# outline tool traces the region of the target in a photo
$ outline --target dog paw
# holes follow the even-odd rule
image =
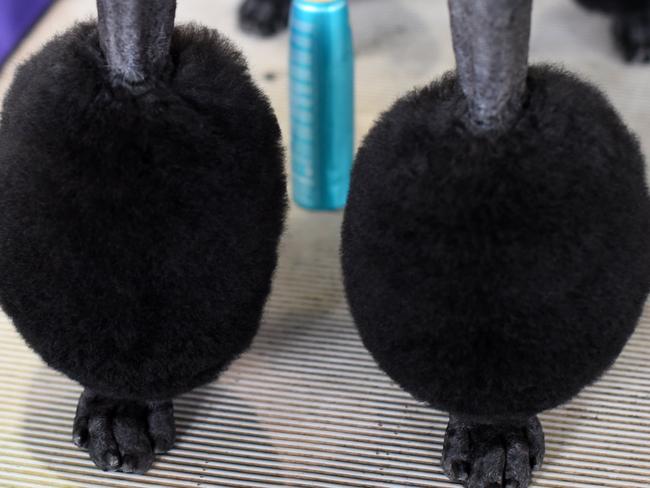
[[[613,30],[615,39],[618,47],[627,62],[646,63],[650,62],[650,8],[648,12],[624,14],[617,17],[614,21]]]
[[[271,36],[285,29],[288,23],[291,0],[244,0],[239,10],[239,22],[243,30],[257,34],[266,37]]]
[[[173,408],[172,401],[156,402],[141,402],[114,399],[96,394],[86,389],[79,398],[73,429],[73,441],[77,446],[88,450],[90,457],[99,468],[108,471],[121,471],[127,473],[145,473],[153,463],[156,453],[164,453],[173,447],[175,435]]]
[[[541,465],[544,457],[544,433],[537,417],[530,418],[525,426],[509,426],[466,423],[452,416],[446,431],[442,459],[442,465],[445,472],[453,481],[461,482],[468,488],[527,488],[530,483],[533,470]]]

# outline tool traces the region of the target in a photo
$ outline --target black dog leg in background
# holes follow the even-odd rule
[[[287,27],[290,8],[291,4],[291,0],[244,0],[239,9],[239,18],[240,26],[246,31],[263,36],[270,36],[285,29]]]
[[[626,61],[635,62],[650,62],[650,0],[576,0],[587,8],[611,14],[613,20],[612,29],[617,46]]]
[[[625,60],[632,62],[641,62],[646,63],[650,62],[650,1],[645,9],[632,12],[622,12],[615,15],[612,28],[617,45]]]

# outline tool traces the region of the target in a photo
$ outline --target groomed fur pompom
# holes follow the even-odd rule
[[[81,24],[54,40],[20,68],[5,103],[0,133],[0,298],[3,307],[32,348],[48,363],[99,394],[117,398],[170,398],[212,379],[249,345],[257,329],[277,259],[277,249],[286,207],[286,188],[279,128],[269,103],[253,83],[241,54],[216,32],[194,26],[177,27],[171,44],[171,65],[165,75],[141,86],[117,87],[112,83],[94,24]]]
[[[566,401],[595,379],[613,362],[635,327],[650,284],[650,208],[640,147],[598,89],[554,67],[530,67],[522,116],[506,134],[477,134],[465,128],[466,103],[454,75],[399,100],[370,132],[357,156],[343,229],[342,257],[348,301],[364,343],[387,374],[415,397],[447,411],[489,421],[499,417],[528,417]]]

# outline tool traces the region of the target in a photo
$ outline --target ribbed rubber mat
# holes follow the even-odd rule
[[[282,259],[265,319],[253,348],[239,359],[219,381],[188,394],[176,401],[179,436],[175,450],[160,458],[147,476],[102,473],[69,440],[79,386],[40,363],[3,317],[0,327],[0,486],[65,487],[87,486],[244,487],[281,486],[304,487],[451,487],[439,467],[446,416],[412,400],[379,371],[363,347],[348,314],[341,287],[337,245],[340,216],[308,214],[294,210],[283,248]],[[650,323],[646,318],[612,371],[567,406],[543,415],[548,447],[546,462],[533,485],[540,487],[650,487]]]

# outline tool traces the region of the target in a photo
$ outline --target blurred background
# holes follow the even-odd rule
[[[452,486],[438,467],[446,416],[412,400],[380,372],[359,341],[343,298],[338,260],[338,240],[341,212],[314,214],[293,207],[282,247],[281,261],[262,328],[253,347],[219,380],[177,400],[179,436],[177,447],[159,460],[146,477],[100,472],[69,440],[79,386],[43,365],[16,334],[5,316],[0,314],[0,486],[166,486],[435,487]],[[568,405],[542,416],[548,440],[548,457],[533,486],[584,488],[598,486],[636,488],[650,487],[650,314],[646,312],[638,331],[611,372]],[[356,57],[356,138],[361,139],[377,116],[398,97],[454,68],[446,0],[350,0]],[[536,0],[530,52],[532,61],[560,63],[603,88],[640,140],[646,153],[650,152],[650,66],[622,62],[612,43],[609,18],[585,11],[571,0]],[[239,0],[178,0],[177,23],[197,21],[222,31],[246,53],[254,78],[271,99],[289,145],[288,33],[264,39],[240,31],[237,16]],[[53,36],[75,22],[95,17],[95,0],[0,0],[0,56],[8,56],[0,70],[0,100],[5,94],[17,66]],[[29,33],[14,50],[6,41],[21,29]]]
[[[357,59],[357,135],[363,137],[378,113],[409,89],[427,83],[444,72],[454,67],[446,0],[350,0],[350,4]],[[604,88],[633,130],[639,134],[648,153],[650,114],[647,106],[650,70],[647,66],[625,64],[616,51],[610,35],[610,18],[581,9],[573,0],[539,0],[535,2],[531,47],[532,61],[561,63]],[[199,22],[218,29],[235,41],[247,56],[254,76],[270,96],[286,134],[288,134],[288,36],[285,32],[265,40],[239,30],[237,13],[241,0],[178,0],[177,22]],[[95,0],[1,0],[0,5],[0,28],[4,34],[13,23],[23,23],[48,4],[52,4],[0,71],[0,98],[7,88],[17,64],[51,37],[77,21],[92,18],[95,14]]]

